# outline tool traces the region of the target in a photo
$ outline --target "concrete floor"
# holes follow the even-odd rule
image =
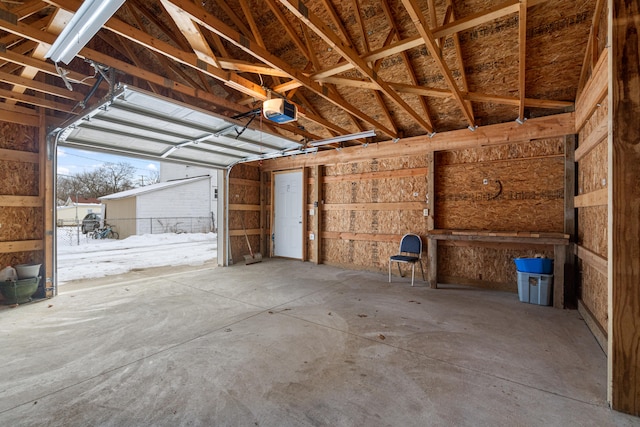
[[[218,268],[205,266],[155,269],[64,285],[55,299],[0,310],[0,426],[398,426],[516,426],[613,426],[640,425],[640,419],[608,410],[606,403],[606,358],[577,312],[520,303],[516,294],[463,287],[431,290],[422,283],[412,289],[405,277],[389,285],[385,274],[352,271],[286,260],[267,260],[259,264]]]

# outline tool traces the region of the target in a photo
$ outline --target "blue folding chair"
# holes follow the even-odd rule
[[[422,240],[417,234],[407,234],[402,237],[400,244],[399,254],[391,256],[389,260],[389,283],[391,283],[391,266],[393,262],[398,263],[398,268],[401,277],[404,277],[400,268],[400,263],[406,263],[411,264],[412,268],[411,286],[414,286],[415,264],[419,264],[422,272],[423,280],[425,280],[424,272],[421,260],[422,250]]]

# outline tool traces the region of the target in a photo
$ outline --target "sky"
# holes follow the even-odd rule
[[[57,231],[57,264],[59,285],[74,280],[101,277],[125,273],[135,269],[142,269],[152,267],[187,265],[199,265],[217,260],[217,235],[213,233],[150,234],[131,236],[123,240],[105,239],[94,239],[77,231],[77,227],[59,227]]]
[[[159,172],[159,162],[150,160],[132,158],[97,152],[88,151],[65,147],[57,147],[57,153],[58,159],[57,172],[59,175],[72,176],[86,171],[89,172],[94,170],[107,163],[114,163],[125,162],[131,164],[135,169],[134,181],[139,185],[144,178],[146,180],[151,174]]]

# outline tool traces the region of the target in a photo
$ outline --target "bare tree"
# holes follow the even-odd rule
[[[88,198],[96,198],[122,191],[128,190],[134,188],[133,180],[135,169],[131,164],[124,162],[117,163],[108,163],[93,171],[86,171],[74,176],[59,176],[57,185],[58,199],[65,200],[69,197],[74,197],[78,195]]]

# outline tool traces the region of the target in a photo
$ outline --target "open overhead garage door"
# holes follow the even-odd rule
[[[298,150],[301,144],[287,138],[263,131],[246,128],[250,117],[246,118],[247,123],[213,114],[157,95],[124,86],[116,90],[112,96],[80,117],[64,124],[57,132],[58,143],[67,146],[74,146],[132,156],[225,169],[239,162],[277,156],[283,153]]]

